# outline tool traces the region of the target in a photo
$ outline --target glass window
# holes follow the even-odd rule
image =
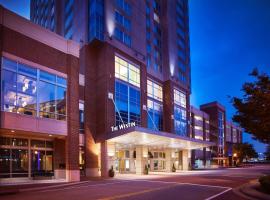
[[[18,113],[30,115],[36,115],[36,95],[37,87],[36,80],[32,78],[23,75],[19,75],[18,73],[17,80],[17,101],[16,105],[18,106]]]
[[[15,62],[9,59],[5,58],[3,58],[3,67],[10,70],[15,71],[17,71],[17,62]]]
[[[18,66],[18,73],[20,73],[34,77],[38,76],[37,75],[37,69],[35,69],[29,66],[19,63]]]
[[[40,148],[45,148],[45,141],[41,140],[31,140],[31,147],[37,148],[42,147]]]
[[[4,149],[0,148],[0,178],[9,178],[10,176],[10,149]]]
[[[187,136],[187,129],[186,114],[186,110],[183,108],[179,106],[175,105],[174,108],[174,120],[175,132],[177,135],[186,136]]]
[[[40,73],[40,79],[43,80],[52,82],[56,82],[56,75],[54,75],[52,74],[41,70]]]
[[[120,117],[120,115],[124,123],[133,122],[135,122],[137,126],[138,125],[140,124],[140,91],[137,89],[121,82],[116,80],[115,85],[115,97],[116,105],[117,109],[115,110],[116,122],[117,125],[122,124]]]
[[[2,87],[2,104],[1,106],[3,111],[29,115],[37,116],[62,120],[66,120],[66,86],[67,82],[65,78],[59,77],[53,74],[19,63],[17,69],[17,63],[8,59],[3,58],[2,75],[2,81],[1,79]],[[41,112],[37,113],[38,109]]]
[[[0,145],[10,145],[10,138],[6,137],[0,137]]]
[[[148,117],[148,121],[147,119],[148,124],[148,128],[153,129],[157,129],[161,131],[163,130],[163,108],[162,104],[149,99],[147,101]]]
[[[60,120],[65,120],[66,116],[66,88],[60,87],[58,85],[57,90],[56,103],[56,107],[57,119]]]
[[[40,113],[40,117],[49,118],[55,118],[55,92],[56,86],[52,84],[41,81],[40,80],[39,87],[39,91],[43,91],[43,92],[39,94],[39,103]]]
[[[28,140],[26,139],[16,138],[12,138],[11,141],[11,145],[14,146],[26,146],[27,148],[28,144]]]
[[[174,90],[174,103],[183,107],[186,108],[186,94],[183,92],[179,90],[175,89]]]
[[[115,56],[115,77],[127,82],[128,82],[135,86],[140,87],[140,69],[132,64],[117,56]]]
[[[28,151],[26,150],[17,149],[13,149],[11,150],[12,154],[12,177],[27,177],[28,175]]]
[[[2,96],[3,102],[2,109],[7,112],[16,112],[16,100],[17,82],[17,78],[16,73],[10,71],[4,70],[2,72],[2,84],[3,98]]]
[[[158,84],[148,79],[147,82],[147,93],[148,97],[150,97],[154,99],[162,102],[163,100],[163,93],[162,86],[161,86]]]

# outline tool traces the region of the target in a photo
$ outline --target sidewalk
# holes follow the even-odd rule
[[[270,195],[259,191],[258,189],[260,186],[260,185],[257,179],[255,180],[248,182],[250,183],[245,184],[234,190],[235,193],[241,196],[243,196],[251,200],[270,200]]]

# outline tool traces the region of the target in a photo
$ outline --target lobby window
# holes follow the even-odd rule
[[[148,79],[147,82],[147,94],[148,98],[147,102],[148,116],[148,128],[154,129],[163,130],[163,105],[162,103],[163,99],[163,95],[162,86]]]
[[[115,56],[115,77],[119,79],[129,83],[137,87],[140,87],[140,69],[136,66],[128,61],[123,59],[118,56]]]
[[[175,104],[180,106],[184,108],[186,108],[186,94],[183,92],[177,89],[174,89],[174,102]]]
[[[13,112],[21,114],[36,116],[55,119],[60,120],[66,120],[66,79],[55,75],[32,67],[3,57],[2,62],[2,110],[8,112]]]
[[[186,136],[187,136],[187,124],[186,101],[186,94],[183,92],[177,89],[174,89],[174,120],[175,132],[177,135]]]
[[[124,123],[134,122],[138,125],[140,125],[140,118],[141,114],[140,107],[140,69],[136,66],[127,60],[122,59],[118,56],[115,56],[115,97],[116,105],[117,109],[115,111],[116,121],[116,125],[122,124],[121,117]]]

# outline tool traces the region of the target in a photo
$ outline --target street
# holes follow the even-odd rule
[[[1,200],[67,200],[71,199],[88,200],[96,199],[105,200],[121,199],[142,200],[149,199],[172,200],[176,199],[187,200],[200,200],[221,199],[240,200],[245,198],[234,193],[234,189],[258,177],[263,174],[270,174],[270,166],[264,165],[247,168],[242,168],[228,169],[212,170],[198,171],[184,172],[165,174],[155,174],[146,176],[128,175],[130,174],[120,175],[113,179],[93,181],[94,180],[85,181],[75,185],[68,185],[63,187],[43,189],[39,191],[25,192],[12,195],[1,196]]]

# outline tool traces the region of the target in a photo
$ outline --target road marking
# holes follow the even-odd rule
[[[160,183],[173,184],[184,185],[182,184],[189,185],[199,186],[208,187],[218,188],[225,189],[230,189],[228,188],[232,189],[231,187],[219,186],[210,185],[200,184],[190,183],[182,182],[178,182],[162,181],[155,181],[145,180],[141,179],[143,180],[132,180],[135,181],[140,181],[149,182],[153,182],[153,183],[155,182]]]
[[[221,192],[217,194],[207,198],[204,200],[210,200],[215,198],[231,190],[232,190],[232,188],[228,188],[228,189]]]
[[[120,195],[116,195],[111,197],[107,197],[98,199],[99,200],[113,200],[122,198],[126,198],[129,197],[143,194],[147,193],[161,190],[171,188],[177,186],[177,184],[172,184],[172,185],[161,187],[153,189],[149,189],[141,191],[129,193]]]
[[[41,192],[48,192],[59,191],[72,189],[76,189],[88,187],[99,186],[109,185],[121,183],[130,182],[132,181],[117,181],[119,182],[104,183],[89,185],[77,186],[62,188],[56,189],[46,190],[38,191]]]

